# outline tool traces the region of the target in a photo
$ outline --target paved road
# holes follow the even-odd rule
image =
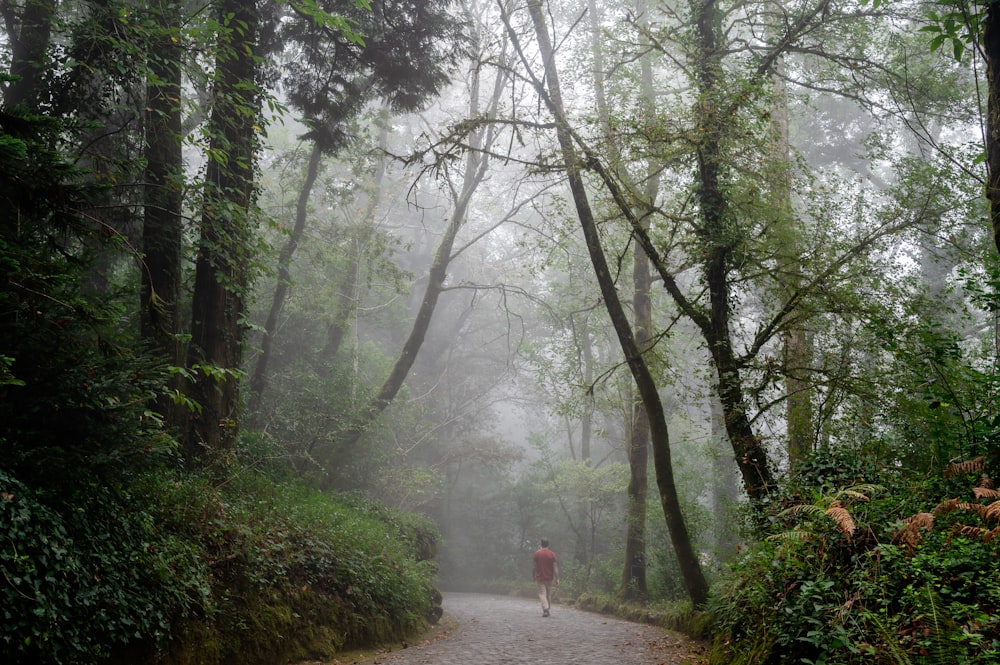
[[[675,634],[656,628],[557,605],[553,606],[550,618],[543,618],[537,600],[478,594],[449,593],[444,595],[445,625],[452,626],[434,639],[377,656],[368,662],[380,665],[672,665],[704,663],[703,648]]]

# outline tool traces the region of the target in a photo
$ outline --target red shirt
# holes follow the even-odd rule
[[[555,566],[557,559],[555,553],[551,550],[547,548],[542,548],[533,553],[534,570],[533,575],[534,581],[549,581],[553,579],[555,574]]]

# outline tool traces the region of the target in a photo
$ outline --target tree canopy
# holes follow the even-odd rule
[[[278,3],[12,0],[1,4],[0,192],[8,218],[0,230],[0,526],[12,535],[0,553],[7,607],[0,657],[15,662],[105,662],[134,654],[173,663],[201,650],[209,662],[229,662],[251,652],[248,625],[294,636],[282,653],[259,649],[259,658],[304,658],[413,633],[440,612],[434,586],[525,592],[523,565],[542,535],[557,544],[566,595],[684,603],[686,617],[708,613],[718,661],[859,663],[883,653],[896,662],[923,662],[950,649],[968,662],[996,659],[1000,601],[985,580],[995,573],[997,439],[998,138],[995,8],[991,3],[799,2],[532,0],[294,0]],[[384,559],[372,554],[383,539],[400,539]],[[104,617],[91,629],[81,627],[83,611]]]

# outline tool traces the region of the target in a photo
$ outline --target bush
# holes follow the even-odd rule
[[[155,475],[144,479],[143,492],[157,506],[154,518],[159,528],[197,546],[204,565],[201,582],[208,590],[206,601],[195,613],[175,618],[165,650],[168,662],[212,664],[234,660],[248,664],[331,657],[340,650],[400,640],[420,630],[439,615],[439,596],[433,586],[435,567],[425,556],[436,541],[436,532],[424,518],[394,513],[384,507],[353,496],[332,497],[293,482],[280,483],[245,471],[221,487],[214,487],[207,477]]]
[[[890,476],[887,489],[865,484],[830,492],[828,483],[813,491],[800,482],[784,510],[774,516],[774,534],[746,549],[714,592],[711,604],[716,638],[712,661],[738,664],[823,663],[828,665],[874,663],[971,663],[1000,662],[1000,561],[986,505],[970,498],[931,503],[928,493],[942,488],[940,481],[908,485]]]
[[[330,657],[341,649],[395,641],[411,635],[439,616],[440,597],[433,586],[434,564],[426,559],[436,543],[436,533],[425,517],[402,515],[356,497],[332,498],[296,484],[275,484],[263,477],[243,474],[219,489],[205,477],[175,475],[161,470],[139,477],[129,493],[92,485],[87,492],[57,502],[0,471],[0,527],[8,539],[0,552],[2,622],[0,626],[0,663],[77,663],[158,661],[170,663],[270,663],[294,659]]]
[[[15,663],[84,663],[102,661],[113,651],[138,641],[154,643],[166,634],[170,613],[184,613],[194,595],[186,570],[177,569],[178,554],[154,528],[151,517],[125,495],[95,485],[88,494],[51,506],[45,493],[31,489],[0,470],[0,530],[6,534],[5,548],[0,549],[0,564],[6,583],[0,587],[4,621],[0,625],[0,661]]]

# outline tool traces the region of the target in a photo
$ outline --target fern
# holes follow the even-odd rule
[[[831,506],[824,511],[826,515],[833,519],[838,528],[846,537],[849,541],[853,537],[856,527],[854,520],[850,513],[839,501],[835,501]]]
[[[912,555],[919,544],[921,540],[921,532],[932,530],[935,519],[934,513],[921,512],[902,520],[904,526],[895,533],[893,537],[893,542],[903,545],[908,553]]]
[[[858,484],[821,497],[811,504],[797,504],[788,508],[781,512],[779,516],[789,516],[803,514],[817,517],[822,515],[832,520],[837,529],[850,541],[856,530],[856,523],[845,501],[868,502],[872,494],[884,490],[882,486],[871,484]],[[790,540],[785,534],[776,534],[779,539]],[[796,536],[796,540],[805,540],[801,536]],[[791,533],[799,533],[802,531],[792,531]]]
[[[974,459],[961,462],[957,462],[949,463],[945,468],[943,472],[944,479],[947,479],[956,476],[974,473],[981,473],[985,468],[987,459],[986,456],[981,456]]]
[[[973,489],[973,493],[976,499],[1000,499],[1000,491],[993,488],[980,485],[974,488]]]
[[[968,663],[967,652],[965,648],[950,639],[952,633],[958,629],[943,610],[940,597],[934,591],[929,582],[925,587],[927,603],[925,617],[930,623],[931,630],[928,636],[930,643],[929,650],[934,662],[939,665],[964,665]]]
[[[799,529],[790,530],[768,536],[768,540],[776,541],[783,545],[789,545],[795,543],[808,542],[814,538],[814,534],[810,531]]]
[[[871,613],[865,613],[865,617],[875,628],[875,632],[881,640],[878,652],[880,656],[887,655],[895,665],[912,665],[912,662],[907,652],[899,643],[897,637],[890,632],[885,623],[881,618]]]

